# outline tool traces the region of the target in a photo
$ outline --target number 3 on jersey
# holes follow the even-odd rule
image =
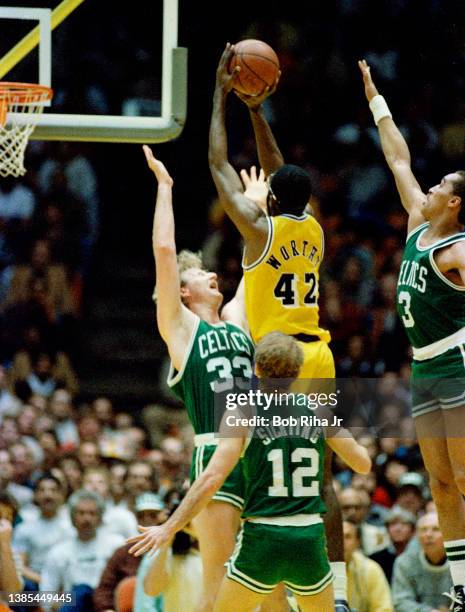
[[[229,359],[224,356],[209,359],[207,363],[206,368],[209,373],[215,373],[217,376],[216,380],[211,381],[210,384],[212,391],[219,392],[234,388],[235,383],[239,387],[242,378],[249,382],[253,374],[251,362],[247,357],[236,355],[231,362]]]
[[[406,328],[414,327],[415,323],[414,319],[410,310],[411,300],[411,294],[407,291],[400,291],[398,297],[398,301],[403,307],[404,313],[402,316],[402,320]]]
[[[293,308],[300,306],[299,301],[299,297],[297,288],[298,280],[298,275],[294,273],[283,273],[280,277],[274,289],[274,296],[279,299],[284,307]],[[303,305],[309,307],[315,306],[317,302],[318,284],[314,273],[305,273],[304,282],[308,286],[308,290],[303,300]]]

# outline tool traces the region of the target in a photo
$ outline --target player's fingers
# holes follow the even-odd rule
[[[153,160],[153,154],[149,146],[145,145],[143,145],[143,151],[147,161],[151,161],[152,158]]]
[[[240,171],[240,175],[245,187],[247,188],[250,183],[250,178],[246,170],[244,169],[243,169]]]
[[[143,545],[145,546],[141,546],[141,548],[137,551],[136,556],[137,557],[139,557],[145,553],[152,548],[152,542],[146,542],[148,543]]]
[[[261,182],[264,182],[265,180],[265,174],[263,168],[261,168],[259,174],[258,180]]]
[[[140,535],[133,536],[129,538],[126,539],[126,543],[129,544],[135,543],[141,541],[139,540],[143,537],[140,533]]]
[[[139,556],[146,552],[150,546],[150,542],[146,540],[143,540],[137,544],[130,549],[131,554],[134,554],[135,556]]]
[[[275,81],[272,86],[271,89],[271,93],[274,93],[279,83],[279,82],[281,75],[281,71],[278,71],[278,73],[276,77]]]
[[[225,47],[220,58],[219,64],[219,68],[223,68],[225,66],[229,52],[230,47],[230,43],[228,42]]]
[[[251,177],[252,181],[257,181],[256,167],[254,164],[251,168]]]
[[[247,102],[254,97],[246,94],[244,94],[242,93],[234,89],[235,90],[233,90],[236,96],[242,101],[247,104]]]
[[[234,54],[234,45],[228,42],[222,55],[220,63],[224,66],[228,61],[230,57]]]
[[[139,543],[137,543],[129,549],[129,553],[135,555],[137,552],[139,548]]]

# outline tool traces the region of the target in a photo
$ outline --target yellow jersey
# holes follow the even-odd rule
[[[313,216],[305,214],[299,217],[287,214],[282,215],[267,218],[269,229],[268,239],[263,252],[256,261],[248,265],[243,262],[245,285],[245,300],[247,317],[252,337],[256,343],[270,331],[279,331],[290,335],[305,334],[317,336],[326,343],[330,341],[330,333],[319,326],[319,269],[324,255],[324,237],[322,228]]]

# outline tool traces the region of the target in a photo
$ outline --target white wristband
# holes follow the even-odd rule
[[[372,112],[375,124],[378,126],[380,120],[385,117],[389,117],[392,118],[392,115],[386,102],[382,95],[375,95],[371,100],[369,104],[370,109]]]

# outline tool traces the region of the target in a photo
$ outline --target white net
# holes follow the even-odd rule
[[[32,84],[12,83],[0,83],[0,176],[20,176],[25,174],[24,157],[27,144],[30,136],[34,130],[39,116],[43,110],[44,102],[51,99],[53,93],[50,88]]]

